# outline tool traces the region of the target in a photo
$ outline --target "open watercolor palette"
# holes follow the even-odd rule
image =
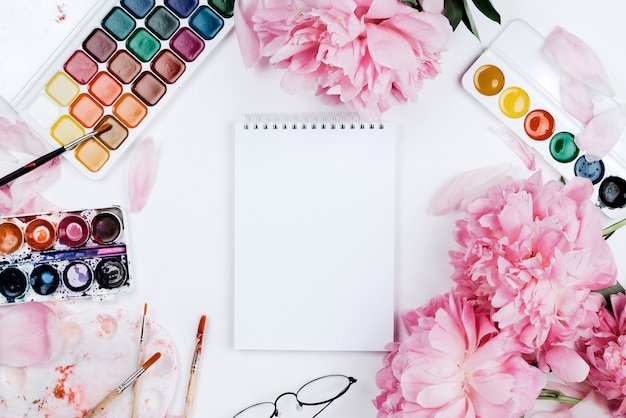
[[[583,129],[583,125],[564,111],[559,102],[559,75],[542,57],[544,38],[524,21],[517,20],[510,23],[497,38],[478,58],[462,76],[462,84],[464,88],[561,175],[566,181],[578,176],[588,178],[594,186],[593,202],[610,218],[622,218],[626,216],[626,141],[623,137],[606,157],[597,161],[589,161],[574,142],[575,135]],[[617,104],[607,99],[594,104],[597,111]]]
[[[141,333],[142,317],[140,313],[121,309],[99,309],[70,314],[61,318],[63,345],[61,352],[50,361],[42,364],[23,367],[12,367],[0,365],[0,417],[82,417],[102,399],[137,369],[138,345]],[[139,418],[166,417],[174,396],[179,373],[178,357],[174,342],[168,332],[157,322],[147,317],[145,324],[144,355],[146,359],[157,351],[161,353],[159,360],[134,384],[133,388],[125,391],[98,416],[102,417],[130,417],[132,412]],[[133,411],[133,402],[137,405]]]
[[[130,290],[132,283],[128,260],[123,211],[117,206],[107,208],[13,216],[0,218],[0,304],[34,301],[42,302],[65,299],[82,298],[104,299]]]
[[[80,144],[74,151],[63,154],[84,174],[91,178],[101,177],[122,154],[179,87],[191,76],[233,26],[233,14],[234,0],[105,0],[97,3],[79,25],[20,93],[8,102],[24,121],[55,148],[82,136],[105,123],[112,124],[112,129]]]

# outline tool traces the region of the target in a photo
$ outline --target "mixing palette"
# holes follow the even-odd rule
[[[65,44],[11,104],[23,119],[54,146],[64,145],[105,123],[112,124],[111,129],[81,144],[72,152],[64,155],[87,176],[93,178],[101,177],[117,159],[169,98],[196,69],[232,27],[234,0],[106,0],[99,3]]]
[[[46,301],[85,297],[100,299],[130,290],[131,282],[124,232],[123,211],[118,207],[67,212],[56,212],[0,218],[0,304],[30,301]]]
[[[622,154],[623,138],[604,159],[595,161],[588,160],[575,143],[575,136],[583,129],[582,125],[563,110],[559,102],[559,76],[546,62],[541,53],[544,38],[522,21],[513,21],[486,51],[474,62],[462,78],[463,87],[537,153],[559,172],[564,179],[569,180],[576,176],[589,179],[594,186],[593,202],[611,218],[622,218],[626,216],[626,168]],[[596,104],[596,109],[616,104],[608,99]]]

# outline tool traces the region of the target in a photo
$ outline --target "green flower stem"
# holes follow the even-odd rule
[[[555,390],[547,389],[543,389],[540,394],[537,398],[539,400],[551,400],[571,404],[577,404],[582,400],[580,399],[563,395],[559,392]]]
[[[626,225],[626,218],[607,227],[602,230],[602,235],[605,239],[609,238],[612,234],[620,228]]]

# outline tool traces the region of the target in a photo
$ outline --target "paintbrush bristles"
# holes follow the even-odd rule
[[[111,129],[112,128],[112,124],[108,123],[104,123],[93,131],[97,134],[101,134]]]
[[[156,352],[158,353],[153,354],[142,366],[143,369],[146,370],[150,367],[161,357],[161,353],[160,352]]]
[[[206,320],[206,315],[202,315],[202,316],[199,322],[198,329],[198,334],[201,335],[205,332],[204,331]]]

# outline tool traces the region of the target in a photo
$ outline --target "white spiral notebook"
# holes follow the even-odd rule
[[[395,129],[390,123],[361,123],[353,114],[341,115],[256,115],[238,123],[235,130],[234,223],[234,340],[235,349],[282,350],[381,351],[394,338],[395,148]]]

